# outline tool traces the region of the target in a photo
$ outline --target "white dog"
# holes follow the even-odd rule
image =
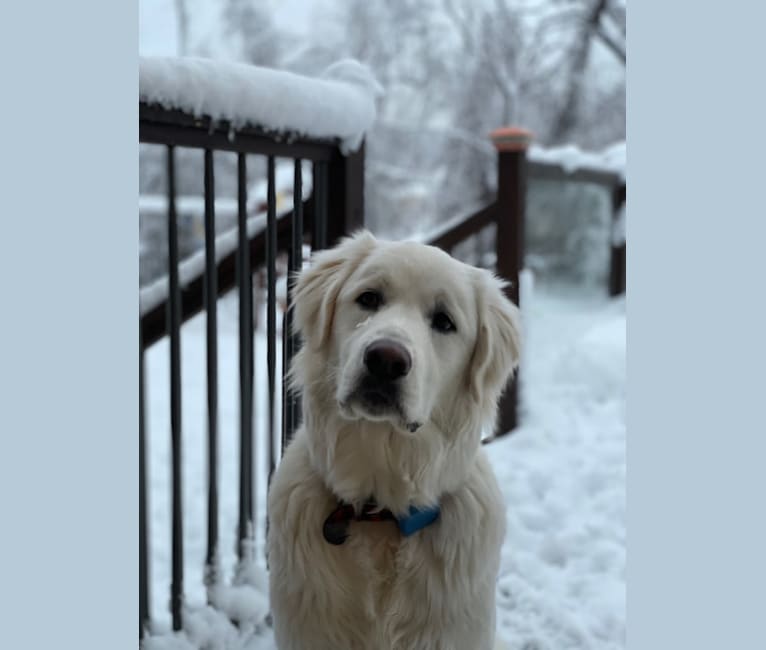
[[[503,294],[503,283],[488,272],[461,263],[435,248],[414,243],[382,242],[362,232],[315,256],[313,264],[298,277],[295,299],[295,321],[304,343],[293,364],[293,379],[302,392],[304,420],[274,476],[269,495],[269,537],[270,591],[276,641],[281,650],[491,650],[495,635],[495,591],[506,512],[492,469],[480,444],[481,433],[493,425],[498,398],[518,361],[520,340],[518,310]]]

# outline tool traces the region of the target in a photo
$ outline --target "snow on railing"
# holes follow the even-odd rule
[[[559,165],[568,175],[580,170],[585,170],[616,174],[624,183],[626,171],[626,143],[624,141],[615,143],[599,152],[584,151],[575,145],[567,145],[556,147],[546,148],[533,144],[529,147],[528,158],[531,162],[544,164]]]
[[[383,91],[368,68],[354,60],[343,60],[330,65],[317,79],[288,72],[245,64],[190,57],[139,57],[139,98],[142,102],[158,104],[168,109],[178,109],[192,114],[196,117],[208,116],[215,120],[228,121],[235,130],[248,125],[281,132],[289,132],[315,139],[340,139],[343,152],[357,151],[376,116],[376,99]]]

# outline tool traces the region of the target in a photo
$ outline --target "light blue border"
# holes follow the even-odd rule
[[[628,337],[628,647],[632,650],[731,648],[766,648],[764,609],[766,589],[766,343],[766,282],[765,132],[764,7],[758,3],[717,4],[693,2],[633,3],[628,11]]]
[[[628,122],[630,198],[628,212],[629,410],[629,649],[766,648],[763,608],[766,579],[766,427],[763,369],[766,365],[764,290],[764,114],[764,17],[737,5],[635,2],[629,10]],[[137,601],[136,344],[137,224],[136,3],[90,2],[14,4],[5,10],[0,50],[3,63],[2,142],[3,231],[0,273],[3,280],[2,377],[3,432],[0,453],[0,508],[4,520],[0,559],[4,648],[135,648]]]
[[[5,3],[0,21],[0,59],[2,67],[2,141],[0,145],[2,322],[0,341],[1,408],[0,503],[2,538],[0,545],[0,613],[3,648],[56,649],[136,648],[138,596],[137,507],[137,281],[138,277],[137,164],[137,4],[91,0],[60,3]]]

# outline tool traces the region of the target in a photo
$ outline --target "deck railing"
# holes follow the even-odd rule
[[[147,467],[144,380],[144,355],[147,348],[167,335],[170,343],[171,523],[172,568],[170,606],[173,630],[183,628],[183,551],[182,468],[183,439],[180,341],[182,324],[203,309],[206,313],[207,383],[207,530],[206,575],[211,585],[217,580],[216,556],[218,545],[218,422],[217,329],[216,300],[237,287],[239,295],[239,361],[240,417],[238,549],[240,562],[250,561],[245,555],[252,553],[255,516],[254,489],[256,480],[253,433],[254,385],[254,333],[253,274],[259,267],[266,267],[267,321],[268,432],[269,476],[275,467],[281,449],[289,440],[298,424],[298,399],[287,390],[282,399],[282,432],[276,432],[276,393],[287,383],[276,377],[277,353],[276,259],[279,251],[288,253],[288,301],[295,272],[301,269],[304,241],[308,240],[314,250],[333,244],[344,234],[363,226],[363,146],[355,153],[343,156],[336,141],[317,141],[251,128],[237,129],[234,137],[230,124],[141,103],[139,107],[139,141],[166,147],[168,264],[167,279],[142,307],[140,318],[139,366],[140,374],[139,436],[140,458],[140,636],[144,634],[150,619],[150,602]],[[177,229],[175,148],[188,147],[200,150],[200,163],[204,171],[205,218],[204,266],[181,277]],[[221,151],[236,152],[238,197],[237,244],[230,250],[216,251],[214,179],[214,156]],[[253,225],[248,218],[247,167],[250,156],[266,157],[268,191],[265,223]],[[274,164],[276,157],[294,160],[293,210],[277,218]],[[283,376],[298,344],[291,334],[291,311],[286,312],[283,327]],[[303,201],[302,164],[304,160],[312,162],[312,196]]]
[[[498,154],[497,174],[498,172],[496,200],[472,215],[451,220],[427,238],[427,242],[450,253],[461,243],[476,236],[489,226],[494,225],[495,270],[498,275],[509,282],[506,291],[507,295],[516,305],[520,305],[519,286],[519,274],[523,267],[523,253],[527,167],[526,152],[532,135],[522,129],[505,128],[494,131],[491,136]],[[493,438],[511,432],[517,425],[518,417],[517,410],[519,377],[517,373],[510,381],[500,401],[497,424]]]
[[[173,630],[183,628],[183,550],[182,469],[183,439],[180,341],[182,324],[201,311],[206,311],[207,437],[207,509],[206,584],[217,584],[218,512],[218,362],[216,301],[226,293],[237,288],[239,304],[239,472],[238,555],[241,563],[251,562],[256,516],[254,498],[256,481],[267,482],[299,421],[299,400],[287,390],[284,375],[299,343],[292,334],[291,311],[286,310],[282,327],[282,378],[277,378],[277,254],[288,253],[288,305],[295,272],[301,269],[305,242],[315,251],[332,245],[342,237],[364,225],[364,145],[355,154],[342,155],[337,141],[310,140],[255,128],[232,129],[230,124],[141,103],[139,141],[166,147],[168,264],[167,277],[141,306],[139,351],[140,543],[140,636],[144,635],[150,620],[150,549],[148,527],[147,457],[144,384],[144,358],[146,349],[168,336],[170,357],[171,527],[172,558],[170,604]],[[498,190],[494,201],[474,214],[448,221],[425,240],[452,253],[460,244],[493,226],[495,271],[509,282],[507,296],[519,305],[519,274],[523,267],[525,196],[528,177],[593,182],[610,187],[616,214],[625,201],[625,184],[617,175],[585,170],[571,174],[554,164],[541,164],[526,159],[530,135],[521,129],[500,129],[491,135],[498,154]],[[204,263],[190,269],[179,258],[177,226],[175,148],[198,148],[203,172],[205,250]],[[268,476],[256,476],[254,457],[254,373],[255,369],[253,275],[263,268],[266,276],[266,318],[267,430]],[[217,152],[234,152],[237,156],[237,243],[226,250],[216,250],[214,162]],[[267,174],[266,216],[262,220],[248,216],[247,167],[251,156],[265,157]],[[294,161],[292,210],[276,215],[275,158],[285,158]],[[501,401],[495,437],[517,427],[517,377],[512,379]],[[610,291],[614,294],[624,290],[625,243],[613,249]],[[302,161],[312,163],[312,191],[309,199],[303,199]],[[281,391],[282,416],[276,413],[277,393]],[[278,419],[283,424],[280,432],[274,430]]]
[[[529,160],[527,164],[527,177],[531,180],[546,180],[599,186],[609,193],[612,213],[612,229],[624,228],[624,224],[617,224],[626,203],[626,180],[622,175],[616,172],[597,168],[584,167],[573,170],[566,169],[564,165],[551,162],[544,162]],[[616,296],[626,292],[626,245],[623,231],[622,236],[610,238],[611,243],[610,256],[609,283],[608,289],[610,296]]]
[[[542,180],[594,184],[607,190],[611,197],[613,228],[626,202],[626,180],[616,172],[586,167],[570,170],[555,162],[543,162],[529,159],[527,153],[531,140],[531,134],[523,129],[513,128],[500,128],[490,135],[498,153],[497,166],[497,193],[494,201],[471,215],[450,220],[427,237],[426,241],[451,253],[460,245],[472,238],[476,238],[488,227],[494,226],[494,269],[498,275],[510,282],[506,294],[515,304],[520,305],[519,287],[521,271],[524,267],[524,247],[527,185],[530,180]],[[499,404],[498,421],[494,437],[507,433],[518,425],[518,388],[519,378],[518,372],[511,380]],[[609,282],[608,292],[613,296],[625,293],[625,280],[626,248],[624,238],[612,238],[611,243]]]

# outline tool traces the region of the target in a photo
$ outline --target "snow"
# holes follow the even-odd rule
[[[506,498],[508,527],[498,584],[498,633],[512,650],[605,649],[623,648],[625,643],[625,299],[604,304],[551,295],[534,297],[525,310],[529,351],[525,364],[523,424],[514,435],[491,444],[490,457]]]
[[[143,194],[139,196],[139,213],[166,218],[167,216],[167,195]],[[175,202],[177,214],[187,214],[197,217],[203,217],[205,212],[205,201],[203,196],[184,195],[176,197]],[[236,199],[225,197],[216,197],[214,203],[214,210],[216,215],[229,217],[236,216],[238,209],[238,204]]]
[[[493,442],[486,447],[506,500],[508,527],[497,590],[497,621],[500,644],[507,650],[617,650],[625,646],[625,447],[626,439],[625,416],[625,300],[563,288],[537,286],[528,270],[520,279],[526,340],[523,369],[521,426],[510,436]],[[256,532],[255,561],[235,584],[212,597],[242,624],[235,629],[225,616],[206,606],[203,579],[205,523],[205,442],[204,315],[198,315],[182,328],[183,380],[185,542],[186,632],[169,634],[166,607],[169,584],[169,400],[167,394],[168,340],[161,341],[147,352],[151,507],[153,613],[155,634],[144,647],[149,650],[227,649],[276,650],[270,630],[264,622],[266,583],[262,528]],[[236,299],[229,296],[219,301],[220,453],[221,564],[226,585],[236,571],[235,538],[237,511],[238,392]],[[264,418],[257,418],[258,464],[257,521],[263,523],[265,489]],[[265,414],[265,339],[260,331],[256,336],[256,413]]]
[[[341,139],[341,149],[346,153],[357,149],[376,118],[376,99],[383,91],[367,67],[355,60],[345,59],[332,64],[317,78],[302,76],[290,72],[239,63],[192,57],[139,57],[139,96],[141,101],[160,104],[166,108],[180,109],[196,116],[209,116],[215,120],[228,120],[235,129],[251,126],[318,139]]]
[[[239,624],[246,623],[258,624],[264,621],[269,611],[269,605],[267,596],[268,590],[268,585],[267,581],[258,588],[248,585],[218,586],[211,589],[211,602],[216,609],[224,613],[233,621]]]
[[[545,148],[533,143],[528,150],[528,159],[534,162],[553,164],[561,166],[569,174],[582,169],[613,173],[619,176],[623,183],[626,179],[626,166],[627,162],[626,143],[622,141],[613,144],[599,152],[590,152],[581,150],[578,146],[570,144],[557,147]]]

